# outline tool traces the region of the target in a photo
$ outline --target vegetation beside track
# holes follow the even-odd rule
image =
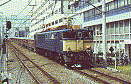
[[[122,73],[126,75],[129,75],[131,72],[131,65],[129,64],[130,65],[125,65],[117,66],[116,68]],[[109,66],[112,68],[114,68],[114,66]]]

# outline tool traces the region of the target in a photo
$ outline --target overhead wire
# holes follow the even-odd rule
[[[2,6],[11,1],[12,0],[9,0],[5,2],[1,4],[0,5],[1,6]]]
[[[28,4],[16,15],[18,16],[29,6],[32,1],[33,0],[28,0]],[[27,16],[29,14],[28,12]],[[31,12],[30,10],[29,12]],[[24,22],[25,22],[25,21],[24,20]],[[20,25],[19,24],[19,26],[20,26]]]
[[[55,0],[54,4],[55,3],[53,6],[53,8],[51,8],[52,14],[54,14],[54,10],[56,6],[57,0]],[[23,12],[22,11],[24,11],[27,7],[28,6],[29,6],[29,3],[30,4],[32,0],[30,1],[29,1],[28,5],[22,10],[19,14]],[[29,20],[30,20],[32,19],[27,19],[18,26],[20,26]],[[50,4],[51,2],[52,1],[48,0],[49,2]],[[30,10],[30,12],[31,12],[31,11]],[[29,13],[28,12],[28,14],[29,14]]]
[[[51,9],[52,11],[52,15],[54,13],[54,9],[56,5],[57,1],[58,0],[55,0],[55,3],[53,9]],[[32,19],[28,19],[26,20],[19,25],[20,26],[29,20],[30,20]],[[48,0],[49,2],[50,4],[50,0]],[[31,12],[31,11],[30,10],[30,12]],[[28,12],[28,14],[29,14],[29,13]],[[38,19],[37,18],[37,20],[38,20]]]
[[[32,0],[29,1],[29,0],[28,1],[28,3],[23,9],[23,10],[18,13],[17,16],[18,16],[29,6],[32,1]]]

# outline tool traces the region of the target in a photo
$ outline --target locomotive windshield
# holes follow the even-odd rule
[[[77,34],[77,38],[81,38],[88,39],[92,38],[92,34],[91,31],[79,31]]]
[[[66,32],[63,32],[63,38],[74,38],[83,39],[81,38],[86,39],[92,39],[92,32],[90,31],[70,31]]]
[[[76,32],[72,31],[68,31],[70,32],[63,32],[63,38],[75,38],[76,36]]]
[[[92,36],[91,31],[83,31],[83,38],[92,38]]]

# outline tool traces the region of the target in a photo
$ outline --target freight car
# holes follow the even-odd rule
[[[93,31],[84,29],[75,29],[77,30],[69,29],[64,29],[60,30],[56,30],[52,31],[42,32],[35,34],[34,38],[35,42],[36,52],[43,55],[60,63],[68,67],[83,67],[88,66],[88,67],[92,65],[92,59],[93,51],[92,53],[93,39]]]
[[[10,40],[8,41],[11,41],[15,43],[28,49],[35,52],[35,46],[34,39],[33,38],[25,37],[13,37],[8,39]]]

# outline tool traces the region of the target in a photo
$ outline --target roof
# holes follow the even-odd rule
[[[27,37],[9,37],[12,38],[20,39],[24,39],[35,40],[33,38]]]
[[[45,32],[37,33],[38,34],[43,34],[48,33],[61,32],[65,32],[70,30],[72,29],[64,29],[62,30],[58,30]]]

